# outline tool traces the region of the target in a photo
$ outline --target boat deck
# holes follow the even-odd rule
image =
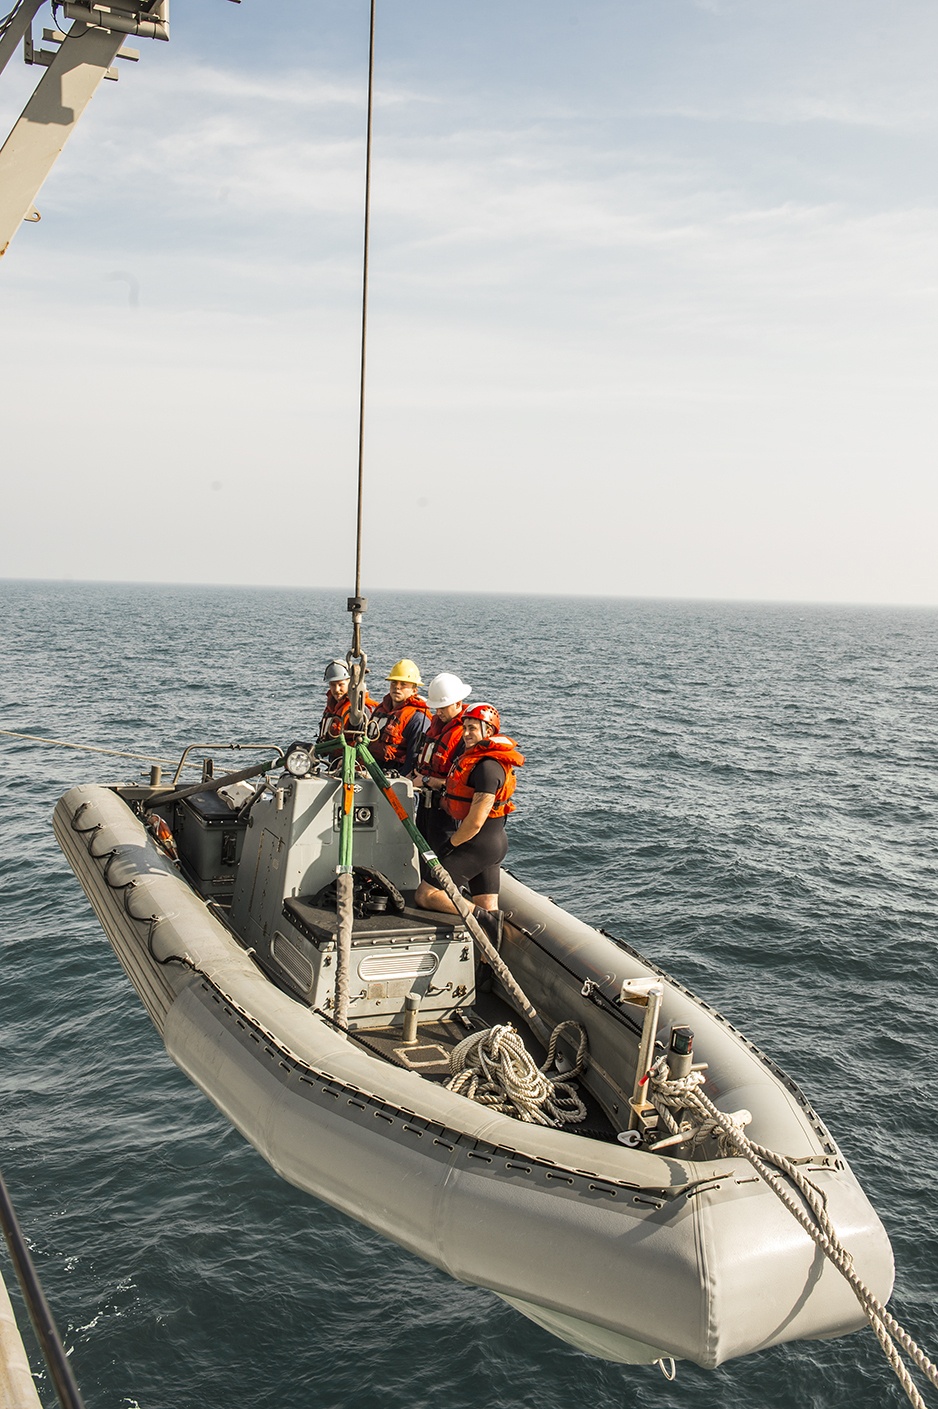
[[[542,1065],[546,1058],[546,1051],[511,1007],[495,993],[478,993],[474,1007],[463,1011],[464,1022],[450,1018],[420,1023],[415,1044],[403,1044],[401,1026],[350,1031],[349,1037],[375,1055],[442,1085],[450,1076],[450,1056],[456,1045],[473,1032],[509,1022],[520,1033],[526,1048],[537,1065]],[[590,1139],[616,1141],[617,1132],[598,1103],[580,1082],[576,1081],[576,1089],[587,1109],[587,1119],[579,1125],[567,1127],[570,1133],[579,1133]]]
[[[454,1048],[469,1035],[498,1025],[512,1024],[538,1068],[546,1061],[546,1050],[520,1016],[501,996],[497,983],[486,991],[476,988],[473,1005],[458,1009],[458,1015],[426,1015],[419,1023],[416,1042],[405,1044],[399,1018],[393,1024],[358,1026],[352,1021],[346,1031],[350,1040],[375,1057],[441,1085],[451,1077],[450,1057]],[[384,940],[413,939],[415,929],[421,938],[449,932],[461,922],[456,915],[414,909],[410,904],[401,915],[391,913],[355,919],[351,946],[356,949]],[[292,896],[284,902],[284,910],[316,945],[333,940],[335,931],[335,911]],[[574,1079],[575,1088],[588,1113],[583,1122],[565,1127],[567,1131],[594,1140],[616,1142],[620,1127],[613,1125],[600,1104],[580,1080]],[[295,1000],[299,996],[283,974],[254,956],[269,982]],[[228,906],[215,900],[211,907],[240,942],[244,943],[231,926]],[[307,1000],[321,1018],[334,1025],[333,1017]],[[491,973],[483,964],[480,975]]]

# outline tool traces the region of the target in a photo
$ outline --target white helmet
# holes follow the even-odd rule
[[[445,672],[435,676],[428,686],[427,701],[429,707],[435,710],[464,701],[471,693],[471,686],[464,683],[457,675]]]

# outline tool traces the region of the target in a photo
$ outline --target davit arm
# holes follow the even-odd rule
[[[5,68],[22,39],[25,63],[45,69],[34,91],[0,151],[0,256],[4,255],[23,221],[39,221],[34,203],[40,189],[103,78],[117,80],[114,58],[139,60],[139,52],[121,47],[128,35],[169,40],[169,0],[109,0],[105,3],[65,3],[60,7],[65,18],[74,21],[67,33],[45,29],[42,38],[58,47],[52,50],[34,46],[31,27],[45,0],[19,0],[5,19],[0,19],[0,73]]]

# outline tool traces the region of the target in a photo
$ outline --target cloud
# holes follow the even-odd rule
[[[676,104],[681,65],[623,97],[610,117],[586,89],[498,102],[406,72],[385,95],[376,143],[368,397],[369,573],[387,585],[418,586],[426,570],[410,549],[418,487],[440,523],[462,512],[461,481],[519,516],[507,563],[500,540],[478,570],[504,588],[556,589],[558,562],[584,590],[938,600],[925,524],[932,518],[938,215],[931,201],[893,186],[887,84],[860,123],[853,77],[823,91],[781,62],[743,95],[720,93],[721,64]],[[61,562],[76,576],[134,576],[136,525],[165,544],[165,575],[224,580],[333,582],[344,575],[348,470],[356,455],[364,90],[339,67],[305,74],[175,64],[137,72],[100,94],[43,194],[44,223],[19,234],[1,285],[6,335],[0,358],[9,407],[7,453],[24,471],[8,504],[18,571],[42,573]],[[283,505],[314,513],[317,554],[285,552]],[[26,531],[38,491],[50,507],[42,539]],[[839,131],[831,148],[795,129],[812,123]],[[253,534],[260,506],[272,507],[272,528]],[[877,122],[887,136],[883,148],[864,145]],[[224,541],[203,531],[223,516]]]

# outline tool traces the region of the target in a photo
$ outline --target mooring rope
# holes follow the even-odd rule
[[[555,1027],[551,1035],[546,1060],[539,1069],[527,1050],[519,1033],[511,1024],[498,1025],[470,1035],[457,1044],[450,1056],[451,1077],[445,1084],[450,1091],[523,1121],[553,1127],[581,1123],[588,1113],[571,1081],[584,1070],[588,1037],[580,1024],[567,1020]],[[572,1070],[549,1075],[558,1040],[566,1028],[578,1033],[577,1060]]]
[[[129,752],[41,737],[30,734],[0,729],[2,735],[32,742],[94,752],[110,756],[128,758],[158,764],[169,767],[174,767],[177,761]],[[193,768],[201,767],[201,763],[193,763],[184,765]]]
[[[852,1257],[838,1238],[827,1211],[825,1194],[785,1157],[749,1140],[734,1118],[719,1110],[701,1090],[705,1078],[702,1072],[691,1072],[685,1077],[671,1080],[658,1062],[649,1074],[649,1099],[663,1114],[678,1110],[699,1118],[699,1127],[688,1132],[688,1140],[699,1139],[705,1127],[718,1132],[721,1146],[743,1156],[847,1281],[864,1310],[893,1371],[915,1409],[928,1409],[898,1351],[900,1346],[923,1375],[938,1389],[938,1369],[854,1270]],[[797,1188],[811,1212],[805,1209],[768,1165],[773,1165]]]

